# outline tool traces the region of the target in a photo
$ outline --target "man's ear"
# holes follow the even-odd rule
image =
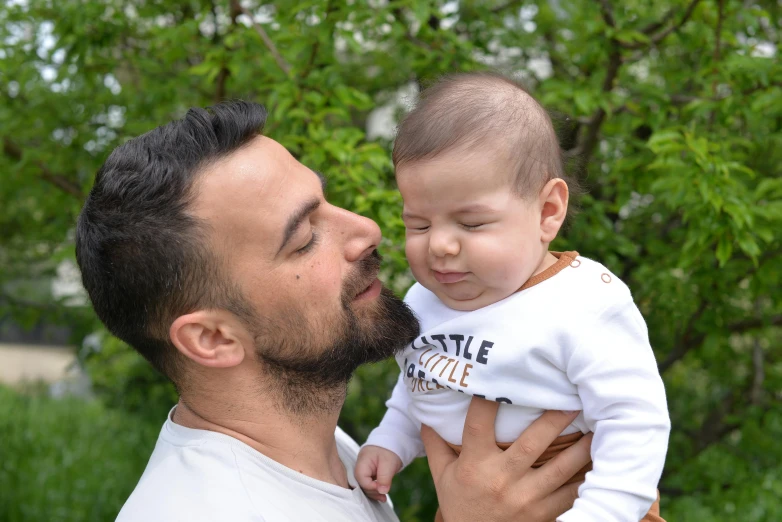
[[[201,310],[178,317],[172,324],[169,331],[171,341],[182,354],[202,366],[218,368],[226,368],[238,365],[244,360],[247,336],[242,335],[243,328],[240,322],[231,314],[225,311],[205,310]]]
[[[569,193],[567,184],[562,178],[555,178],[546,183],[540,193],[539,200],[541,211],[540,225],[541,229],[541,241],[545,243],[550,243],[555,239],[566,218],[568,205]]]

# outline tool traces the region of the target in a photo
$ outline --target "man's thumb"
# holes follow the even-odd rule
[[[446,467],[457,459],[457,455],[448,445],[445,441],[441,438],[428,426],[422,424],[421,437],[424,444],[430,469],[434,482],[437,485]]]

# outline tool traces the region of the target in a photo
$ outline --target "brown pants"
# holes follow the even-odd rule
[[[577,433],[561,436],[556,439],[543,453],[532,466],[534,468],[539,468],[558,454],[574,444],[583,437],[583,433],[577,432]],[[657,499],[652,505],[649,511],[640,522],[666,522],[660,515],[660,508],[659,506],[660,498],[659,493]],[[583,468],[567,481],[566,484],[570,484],[584,481],[586,473],[592,469],[591,463]],[[435,522],[445,522],[439,508],[435,518]],[[462,447],[448,444],[455,452],[460,453]],[[511,445],[507,443],[498,443],[498,447],[506,449]]]

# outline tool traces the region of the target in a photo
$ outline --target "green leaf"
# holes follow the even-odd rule
[[[616,32],[615,37],[618,40],[623,43],[631,44],[634,43],[650,43],[650,38],[645,34],[641,32],[636,30],[623,29]]]
[[[732,254],[733,250],[733,246],[732,241],[728,238],[724,236],[719,238],[716,251],[716,257],[719,262],[720,266],[724,266],[730,258]]]

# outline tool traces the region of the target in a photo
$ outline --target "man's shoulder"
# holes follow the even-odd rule
[[[166,440],[161,436],[146,468],[136,487],[126,502],[117,518],[118,522],[188,521],[193,522],[224,520],[264,520],[256,515],[245,491],[230,445],[206,441],[202,444],[178,445]]]
[[[335,439],[337,444],[339,448],[344,449],[345,454],[348,456],[357,456],[360,449],[360,447],[356,441],[345,432],[337,425],[335,432]]]
[[[119,522],[193,521],[200,522],[229,520],[239,522],[318,520],[327,521],[367,520],[368,513],[382,514],[381,520],[397,520],[388,507],[369,505],[365,498],[363,503],[357,501],[356,491],[346,490],[305,476],[274,461],[238,440],[222,434],[184,428],[169,421],[164,428],[144,473],[118,517]],[[335,438],[339,455],[349,475],[351,484],[356,484],[353,471],[359,448],[354,440],[337,427]]]

